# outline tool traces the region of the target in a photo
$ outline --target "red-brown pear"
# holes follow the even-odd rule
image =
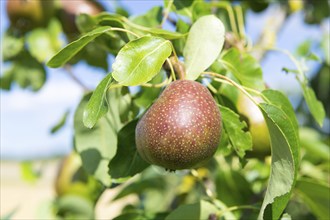
[[[161,166],[169,170],[176,170],[193,168],[209,160],[214,154],[219,144],[222,129],[221,114],[210,92],[201,84],[197,82],[188,80],[179,80],[173,82],[164,90],[160,96],[141,118],[136,128],[136,141],[137,149],[141,157],[148,162],[155,165]]]

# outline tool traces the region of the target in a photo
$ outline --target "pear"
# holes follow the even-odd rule
[[[271,154],[270,138],[268,129],[264,118],[260,109],[248,98],[244,94],[240,93],[237,104],[237,109],[242,117],[247,123],[252,137],[253,147],[253,151],[247,153],[247,157],[252,157],[263,158]],[[258,97],[253,97],[257,102],[261,102],[263,100]]]
[[[170,83],[160,96],[141,118],[136,127],[136,141],[137,151],[144,160],[151,164],[161,166],[172,171],[197,167],[205,163],[213,156],[216,151],[220,141],[222,126],[221,114],[210,92],[201,84],[197,82],[189,80],[180,80]]]

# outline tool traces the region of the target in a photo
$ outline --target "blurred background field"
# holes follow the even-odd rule
[[[11,161],[1,161],[0,172],[0,215],[4,220],[6,216],[10,216],[14,219],[53,219],[53,216],[50,216],[53,200],[56,195],[55,188],[55,181],[61,159],[54,159],[34,161],[33,164],[27,163],[23,164],[19,162]],[[133,195],[111,203],[111,207],[108,202],[125,186],[110,190],[106,190],[98,202],[96,208],[95,214],[97,219],[110,219],[118,215],[123,207],[136,201],[137,197]],[[40,178],[36,176],[40,174]]]
[[[50,202],[55,195],[54,188],[55,173],[57,172],[59,160],[53,160],[47,161],[45,166],[42,166],[43,172],[41,178],[36,181],[32,180],[32,179],[24,181],[21,170],[22,168],[19,162],[11,161],[1,161],[0,173],[1,183],[0,193],[1,203],[1,216],[14,212],[15,219],[34,219],[43,208],[42,206],[46,207]],[[39,164],[46,162],[38,162]]]

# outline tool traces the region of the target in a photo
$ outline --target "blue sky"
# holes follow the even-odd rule
[[[43,88],[37,93],[30,92],[16,87],[9,92],[1,91],[1,123],[0,135],[1,153],[1,159],[17,158],[26,159],[37,157],[46,157],[54,155],[62,155],[68,153],[72,148],[72,144],[73,124],[72,119],[74,110],[82,96],[83,92],[79,86],[74,82],[60,69],[50,69],[47,81]],[[285,56],[278,53],[270,53],[262,64],[265,79],[268,84],[273,88],[282,90],[297,97],[300,96],[298,85],[292,76],[284,74],[281,70],[283,66],[290,68],[295,68],[292,64]],[[306,39],[319,40],[321,36],[320,29],[316,26],[305,25],[301,19],[302,13],[293,14],[278,37],[277,47],[281,48],[285,48],[292,51],[301,43]],[[75,74],[87,84],[90,88],[94,88],[104,75],[104,73],[98,69],[92,68],[84,64],[79,64],[73,70]],[[268,10],[264,13],[258,14],[249,13],[247,17],[247,34],[255,41],[261,30],[264,26],[269,14]],[[122,4],[133,14],[141,14],[156,5],[161,5],[163,1],[122,1]],[[64,112],[69,109],[71,111],[70,119],[67,123],[66,127],[60,131],[55,135],[50,135],[50,129],[61,117]],[[5,1],[1,1],[1,35],[8,25],[5,9]],[[106,1],[107,8],[111,10],[114,2]],[[317,64],[313,63],[311,66],[312,70]]]

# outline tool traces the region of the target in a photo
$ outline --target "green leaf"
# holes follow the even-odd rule
[[[92,16],[88,14],[82,13],[84,14],[80,14],[75,18],[75,22],[80,33],[84,33],[92,31],[96,26],[97,28],[97,21],[94,16]]]
[[[312,115],[319,125],[322,127],[325,116],[325,112],[323,104],[317,99],[313,90],[307,85],[303,83],[301,83],[302,88],[304,97]]]
[[[106,71],[108,71],[108,67],[107,54],[106,50],[108,50],[112,53],[116,54],[116,51],[118,51],[118,47],[121,47],[120,41],[119,37],[115,34],[111,32],[108,32],[102,35],[97,38],[92,42],[88,44],[81,50],[79,52],[74,58],[69,61],[70,63],[74,63],[78,61],[82,60],[86,61],[89,65],[102,68]],[[91,31],[97,27],[97,21],[94,17],[87,14],[80,14],[76,19],[76,23],[78,28],[81,33],[85,33]],[[112,25],[107,25],[110,26]]]
[[[77,195],[66,195],[62,197],[61,197],[55,202],[55,206],[57,209],[58,215],[66,217],[63,219],[93,219],[95,218],[94,214],[94,210],[93,203],[85,198]]]
[[[329,42],[330,37],[330,33],[325,33],[322,38],[321,46],[325,56],[325,61],[327,65],[330,65],[330,50],[329,52],[330,44],[330,40]]]
[[[186,1],[178,0],[174,0],[172,5],[171,10],[178,14],[186,16],[190,18],[192,18],[192,9],[194,4],[194,0],[184,0]],[[164,7],[166,8],[171,1],[168,0],[164,0]]]
[[[11,85],[13,81],[14,77],[14,71],[13,73],[12,68],[10,68],[6,70],[5,69],[2,75],[0,77],[0,88],[4,90],[9,90],[11,89]]]
[[[55,68],[59,67],[63,65],[68,61],[84,47],[90,42],[96,38],[97,37],[106,32],[111,30],[111,27],[103,26],[105,27],[99,27],[88,33],[87,33],[77,40],[69,44],[48,61],[47,65],[50,67]]]
[[[118,107],[120,118],[121,123],[125,124],[133,120],[139,114],[140,110],[137,106],[128,88],[127,87],[123,87],[121,93],[121,98]]]
[[[86,61],[86,63],[92,66],[99,67],[103,69],[103,70],[107,72],[109,67],[107,58],[107,53],[104,49],[99,42],[91,42],[91,43],[87,45],[78,53],[74,59],[82,60]],[[105,36],[101,36],[96,40],[100,40],[98,39]],[[108,40],[110,39],[105,39]]]
[[[213,203],[217,208],[221,210],[216,213],[216,216],[220,219],[228,220],[237,219],[234,214],[233,211],[230,210],[228,206],[221,201],[221,200],[216,199],[212,201],[214,202]],[[238,206],[237,208],[239,209]]]
[[[172,212],[166,217],[166,220],[179,220],[177,219],[184,220],[194,220],[207,219],[211,219],[209,215],[216,214],[217,212],[217,208],[213,205],[207,201],[201,200],[201,201],[197,203],[184,205],[180,206]]]
[[[208,15],[200,18],[193,24],[189,32],[188,38],[183,52],[185,60],[186,74],[186,78],[190,80],[196,80],[202,72],[206,70],[218,57],[222,49],[224,42],[225,36],[225,30],[222,22],[218,18],[213,15]]]
[[[279,91],[269,89],[265,89],[267,90],[262,91],[262,96],[263,94],[266,99],[267,97],[267,101],[283,110],[288,116],[296,131],[298,131],[298,122],[296,117],[295,112],[289,100],[284,94]]]
[[[217,153],[218,155],[218,153],[224,156],[226,156],[230,155],[233,151],[232,145],[229,142],[228,134],[227,134],[226,130],[223,130],[221,135],[220,142],[218,146]]]
[[[222,60],[220,60],[226,69],[230,71],[241,83],[244,86],[260,90],[262,90],[265,88],[264,83],[262,76],[262,70],[257,60],[248,53],[242,53],[235,48],[232,48],[225,53],[222,57]]]
[[[24,39],[21,37],[19,38],[12,35],[11,33],[7,32],[6,32],[3,37],[1,41],[2,43],[2,50],[3,60],[6,61],[16,56],[21,52],[23,51],[24,43]]]
[[[139,107],[143,109],[147,109],[159,95],[162,89],[161,88],[153,87],[141,87],[139,92],[134,100],[135,104]],[[164,77],[166,73],[164,70],[161,70],[161,74],[157,74],[150,82],[150,83],[155,84],[161,83],[164,79]]]
[[[296,192],[301,196],[304,203],[308,206],[318,219],[325,219],[329,218],[330,214],[330,208],[329,210],[330,204],[330,188],[328,185],[321,183],[316,182],[315,180],[305,178],[297,181],[296,186]]]
[[[125,23],[124,20],[129,20],[125,17],[118,14],[113,14],[106,12],[102,12],[95,16],[94,17],[98,24],[102,26],[106,26],[117,27],[122,29],[126,29]],[[130,38],[128,37],[130,36],[128,33],[124,32],[118,32],[118,35],[126,42],[128,42]],[[113,33],[109,33],[107,34],[111,34]]]
[[[195,21],[198,20],[200,17],[208,15],[213,14],[212,12],[212,8],[216,8],[213,5],[209,4],[211,2],[198,1],[194,4],[192,12],[193,14],[192,18],[194,22]],[[221,20],[223,21],[218,15],[217,17]],[[212,3],[214,3],[213,1]]]
[[[186,37],[182,38],[181,38],[173,40],[173,45],[178,56],[183,56],[183,52],[186,42]],[[181,19],[178,19],[177,23],[176,24],[176,31],[183,34],[187,34],[189,32],[190,26],[189,24],[185,22]]]
[[[329,168],[328,166],[329,162],[327,161],[321,160],[324,158],[320,158],[314,159],[313,156],[315,155],[308,155],[311,153],[307,152],[304,152],[304,156],[300,165],[299,175],[307,178],[307,177],[311,178],[315,180],[326,182],[329,180]],[[328,145],[326,147],[329,149]]]
[[[106,25],[114,27],[117,26],[123,29],[126,29],[131,30],[135,33],[142,35],[147,35],[152,34],[150,35],[161,37],[170,40],[185,37],[185,35],[180,33],[169,31],[163,29],[152,27],[148,27],[140,25],[135,23],[123,16],[117,15],[119,14],[100,13],[96,18],[99,24],[102,25]],[[130,35],[127,35],[127,33],[121,33],[123,32],[119,33],[125,41],[128,41]]]
[[[145,192],[153,190],[153,189],[159,191],[163,190],[166,186],[166,183],[164,178],[157,175],[158,176],[144,178],[142,177],[138,180],[140,181],[135,181],[130,184],[126,186],[119,192],[118,193],[113,200],[117,200],[131,194],[140,194],[140,195]]]
[[[309,39],[305,41],[298,46],[295,53],[296,53],[296,55],[308,60],[320,61],[320,58],[315,54],[311,52],[312,43],[313,42]]]
[[[299,133],[301,145],[306,151],[306,153],[305,157],[312,158],[314,158],[312,159],[318,162],[314,164],[317,164],[322,160],[330,161],[330,150],[329,146],[321,141],[322,140],[321,135],[317,130],[310,128],[306,127],[302,127],[301,129],[300,127]]]
[[[30,161],[25,161],[20,164],[22,179],[28,182],[32,183],[36,182],[36,180],[40,177],[40,173],[36,172],[33,167],[33,163]]]
[[[74,118],[75,140],[75,148],[80,155],[81,156],[83,168],[90,174],[103,183],[103,185],[109,186],[111,180],[108,171],[108,165],[111,159],[115,156],[118,142],[118,131],[123,127],[123,123],[121,120],[121,116],[126,114],[128,116],[122,117],[130,119],[136,116],[133,114],[131,105],[127,105],[127,102],[132,103],[132,99],[128,99],[126,96],[128,97],[127,88],[123,87],[121,88],[112,88],[107,93],[107,103],[109,103],[107,113],[101,118],[98,121],[92,129],[86,128],[82,121],[84,111],[91,96],[91,94],[86,95],[82,100],[77,109]]]
[[[310,52],[311,50],[312,42],[309,38],[308,40],[306,40],[299,45],[298,46],[295,51],[296,55],[303,57],[307,56]]]
[[[325,116],[325,111],[321,101],[319,101],[316,96],[313,89],[311,89],[308,85],[308,81],[307,77],[305,73],[306,69],[305,67],[304,60],[300,61],[299,61],[289,52],[285,50],[284,50],[280,52],[282,52],[288,56],[295,65],[297,69],[297,70],[284,69],[287,71],[296,73],[296,77],[303,91],[303,95],[307,104],[308,107],[312,115],[318,124],[322,127]]]
[[[110,178],[108,174],[108,164],[110,160],[114,157],[116,151],[117,143],[117,130],[114,119],[108,114],[101,118],[92,129],[86,128],[82,122],[84,110],[90,97],[90,94],[84,97],[80,103],[76,111],[74,118],[75,143],[75,147],[77,151],[80,155],[82,160],[82,164],[85,170],[99,180],[105,185],[110,185]],[[111,103],[115,105],[118,103],[117,102]],[[117,117],[116,113],[113,114]]]
[[[288,203],[296,178],[299,161],[299,143],[298,134],[292,119],[280,108],[272,104],[261,103],[259,106],[264,116],[270,133],[272,154],[271,173],[267,189],[259,215],[259,219],[278,219]]]
[[[246,123],[244,121],[240,121],[239,116],[239,115],[235,113],[235,112],[228,108],[223,106],[220,106],[220,111],[221,111],[224,129],[226,132],[228,136],[230,142],[233,147],[237,153],[241,158],[245,156],[245,151],[250,150],[252,150],[252,138],[250,133],[243,130],[247,129],[247,127]]]
[[[131,21],[137,24],[142,25],[148,27],[157,27],[161,23],[163,15],[163,8],[160,6],[155,6],[148,11],[142,15],[137,16],[133,16],[129,18]]]
[[[219,163],[216,175],[215,183],[216,185],[216,190],[218,197],[221,197],[221,201],[228,206],[234,206],[240,204],[245,204],[249,203],[249,198],[253,197],[253,193],[251,185],[248,181],[243,174],[238,171],[232,169],[226,168],[230,165],[226,164]]]
[[[60,21],[59,21],[55,18],[48,23],[47,29],[50,35],[51,45],[52,43],[53,48],[58,49],[60,49],[63,43],[63,41],[60,35],[63,33],[62,27]]]
[[[314,53],[310,53],[304,58],[308,60],[319,61],[320,63],[321,60],[319,56]]]
[[[112,219],[115,220],[140,220],[145,219],[145,215],[144,217],[142,210],[134,210],[136,211],[125,212],[127,213],[122,213],[118,216],[116,216],[116,217]]]
[[[135,130],[138,120],[134,120],[121,129],[118,134],[118,145],[116,154],[114,158],[110,161],[109,168],[109,173],[112,178],[120,178],[133,176],[138,173],[144,170],[144,169],[150,165],[144,161],[140,156],[137,150],[135,142]]]
[[[46,80],[46,71],[43,65],[40,63],[26,51],[23,51],[25,52],[19,54],[19,55],[12,64],[12,65],[6,74],[7,79],[7,83],[11,83],[11,81],[9,80],[15,81],[20,87],[25,88],[30,88],[34,91],[38,91],[43,85]]]
[[[172,51],[172,47],[170,42],[161,38],[149,36],[145,36],[127,43],[120,51],[117,56],[115,61],[112,66],[113,70],[113,78],[121,84],[127,86],[139,85],[147,82],[151,80],[160,70],[162,66],[165,61],[170,55]]]
[[[289,72],[297,74],[300,72],[298,70],[286,68],[287,67],[283,67],[282,70],[283,71],[286,73],[291,73]]]
[[[300,149],[298,133],[298,122],[296,118],[294,110],[290,102],[286,96],[280,92],[273,90],[264,90],[262,93],[266,99],[271,104],[261,104],[260,106],[265,118],[271,136],[272,158],[272,167],[266,194],[260,214],[265,211],[264,219],[271,218],[276,219],[280,216],[288,201],[295,181],[299,164],[300,153]]]
[[[187,35],[176,32],[173,32],[158,28],[151,28],[147,30],[144,31],[148,33],[149,33],[155,36],[161,37],[166,39],[171,40],[182,38],[186,36]]]
[[[91,128],[95,125],[100,118],[106,113],[108,109],[107,105],[105,101],[106,97],[106,93],[109,87],[113,80],[112,75],[108,74],[99,84],[93,93],[93,94],[87,105],[83,115],[83,122],[86,127]]]
[[[125,17],[129,17],[130,13],[128,12],[126,8],[119,5],[116,5],[115,8],[115,13],[121,15]]]
[[[60,37],[61,30],[59,21],[54,20],[53,19],[48,28],[39,28],[32,31],[30,33],[27,37],[26,41],[30,52],[32,56],[36,58],[39,62],[45,62],[51,58],[60,48],[61,44]]]
[[[50,134],[53,134],[60,130],[65,124],[69,115],[70,112],[68,111],[67,110],[58,122],[57,124],[52,127],[50,132],[52,133]]]
[[[134,29],[134,32],[138,32],[143,35],[148,35],[150,34],[154,36],[163,38],[168,40],[172,40],[182,38],[186,36],[187,35],[176,32],[168,31],[163,29],[157,28],[151,28],[138,25],[131,23],[128,22],[125,26],[128,28],[133,29]]]

